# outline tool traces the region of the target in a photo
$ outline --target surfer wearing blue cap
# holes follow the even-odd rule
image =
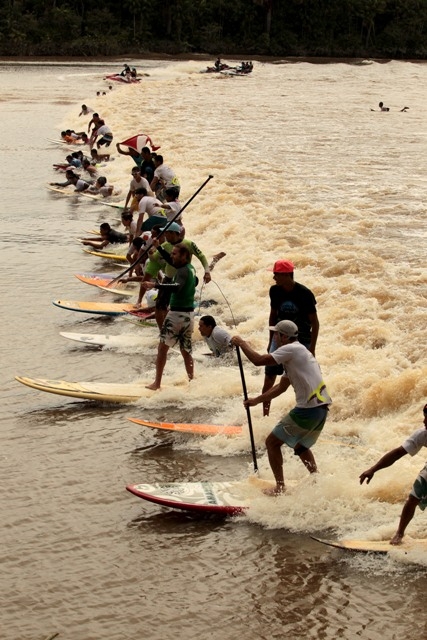
[[[401,446],[391,450],[384,455],[377,463],[360,475],[360,485],[365,481],[368,485],[376,472],[393,465],[397,461],[408,453],[413,456],[419,452],[422,447],[427,447],[427,403],[423,408],[423,419],[424,427],[417,430],[404,441]],[[420,472],[415,481],[402,510],[398,529],[390,541],[390,544],[395,545],[401,544],[406,528],[413,518],[417,505],[422,510],[426,509],[427,505],[427,462],[424,467]]]

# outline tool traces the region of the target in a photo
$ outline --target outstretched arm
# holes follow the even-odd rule
[[[243,340],[240,336],[234,336],[231,341],[233,345],[241,348],[243,352],[250,361],[256,366],[275,365],[277,364],[276,360],[269,354],[260,354],[250,347],[248,343]]]
[[[369,484],[375,473],[380,470],[391,466],[398,460],[408,453],[402,446],[399,447],[388,452],[374,465],[370,468],[365,471],[359,476],[360,480],[360,484],[363,484],[364,480]]]

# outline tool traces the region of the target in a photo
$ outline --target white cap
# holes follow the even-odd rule
[[[283,334],[289,338],[295,337],[294,338],[298,337],[298,329],[297,325],[293,322],[289,320],[283,320],[279,322],[274,326],[270,326],[269,329],[276,332]]]

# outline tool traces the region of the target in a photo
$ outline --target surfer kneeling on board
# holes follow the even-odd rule
[[[423,408],[424,427],[417,430],[404,441],[401,446],[389,451],[374,465],[360,475],[360,485],[366,480],[368,485],[376,472],[392,465],[398,460],[408,453],[413,456],[419,452],[422,447],[427,447],[427,403]],[[389,544],[396,545],[401,544],[406,528],[414,516],[417,505],[423,511],[427,506],[427,463],[420,472],[415,481],[402,510],[399,525],[397,530]]]
[[[282,445],[286,444],[294,450],[310,473],[316,473],[318,469],[311,448],[316,442],[325,424],[329,406],[332,401],[327,391],[319,365],[310,351],[298,341],[298,326],[290,320],[282,320],[269,329],[275,333],[277,349],[271,353],[263,355],[256,352],[239,335],[232,338],[233,345],[240,347],[245,355],[254,365],[259,366],[282,364],[285,371],[277,384],[257,397],[245,399],[244,405],[248,407],[269,401],[285,392],[291,385],[294,389],[296,398],[296,406],[287,414],[283,416],[266,439],[266,444],[270,465],[276,482],[276,486],[263,492],[267,495],[279,495],[285,491],[283,467]]]

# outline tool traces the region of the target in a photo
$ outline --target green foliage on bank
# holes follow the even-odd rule
[[[427,58],[427,0],[119,0],[46,0],[0,0],[0,55],[85,56],[162,53],[200,53],[251,56],[293,56]]]

